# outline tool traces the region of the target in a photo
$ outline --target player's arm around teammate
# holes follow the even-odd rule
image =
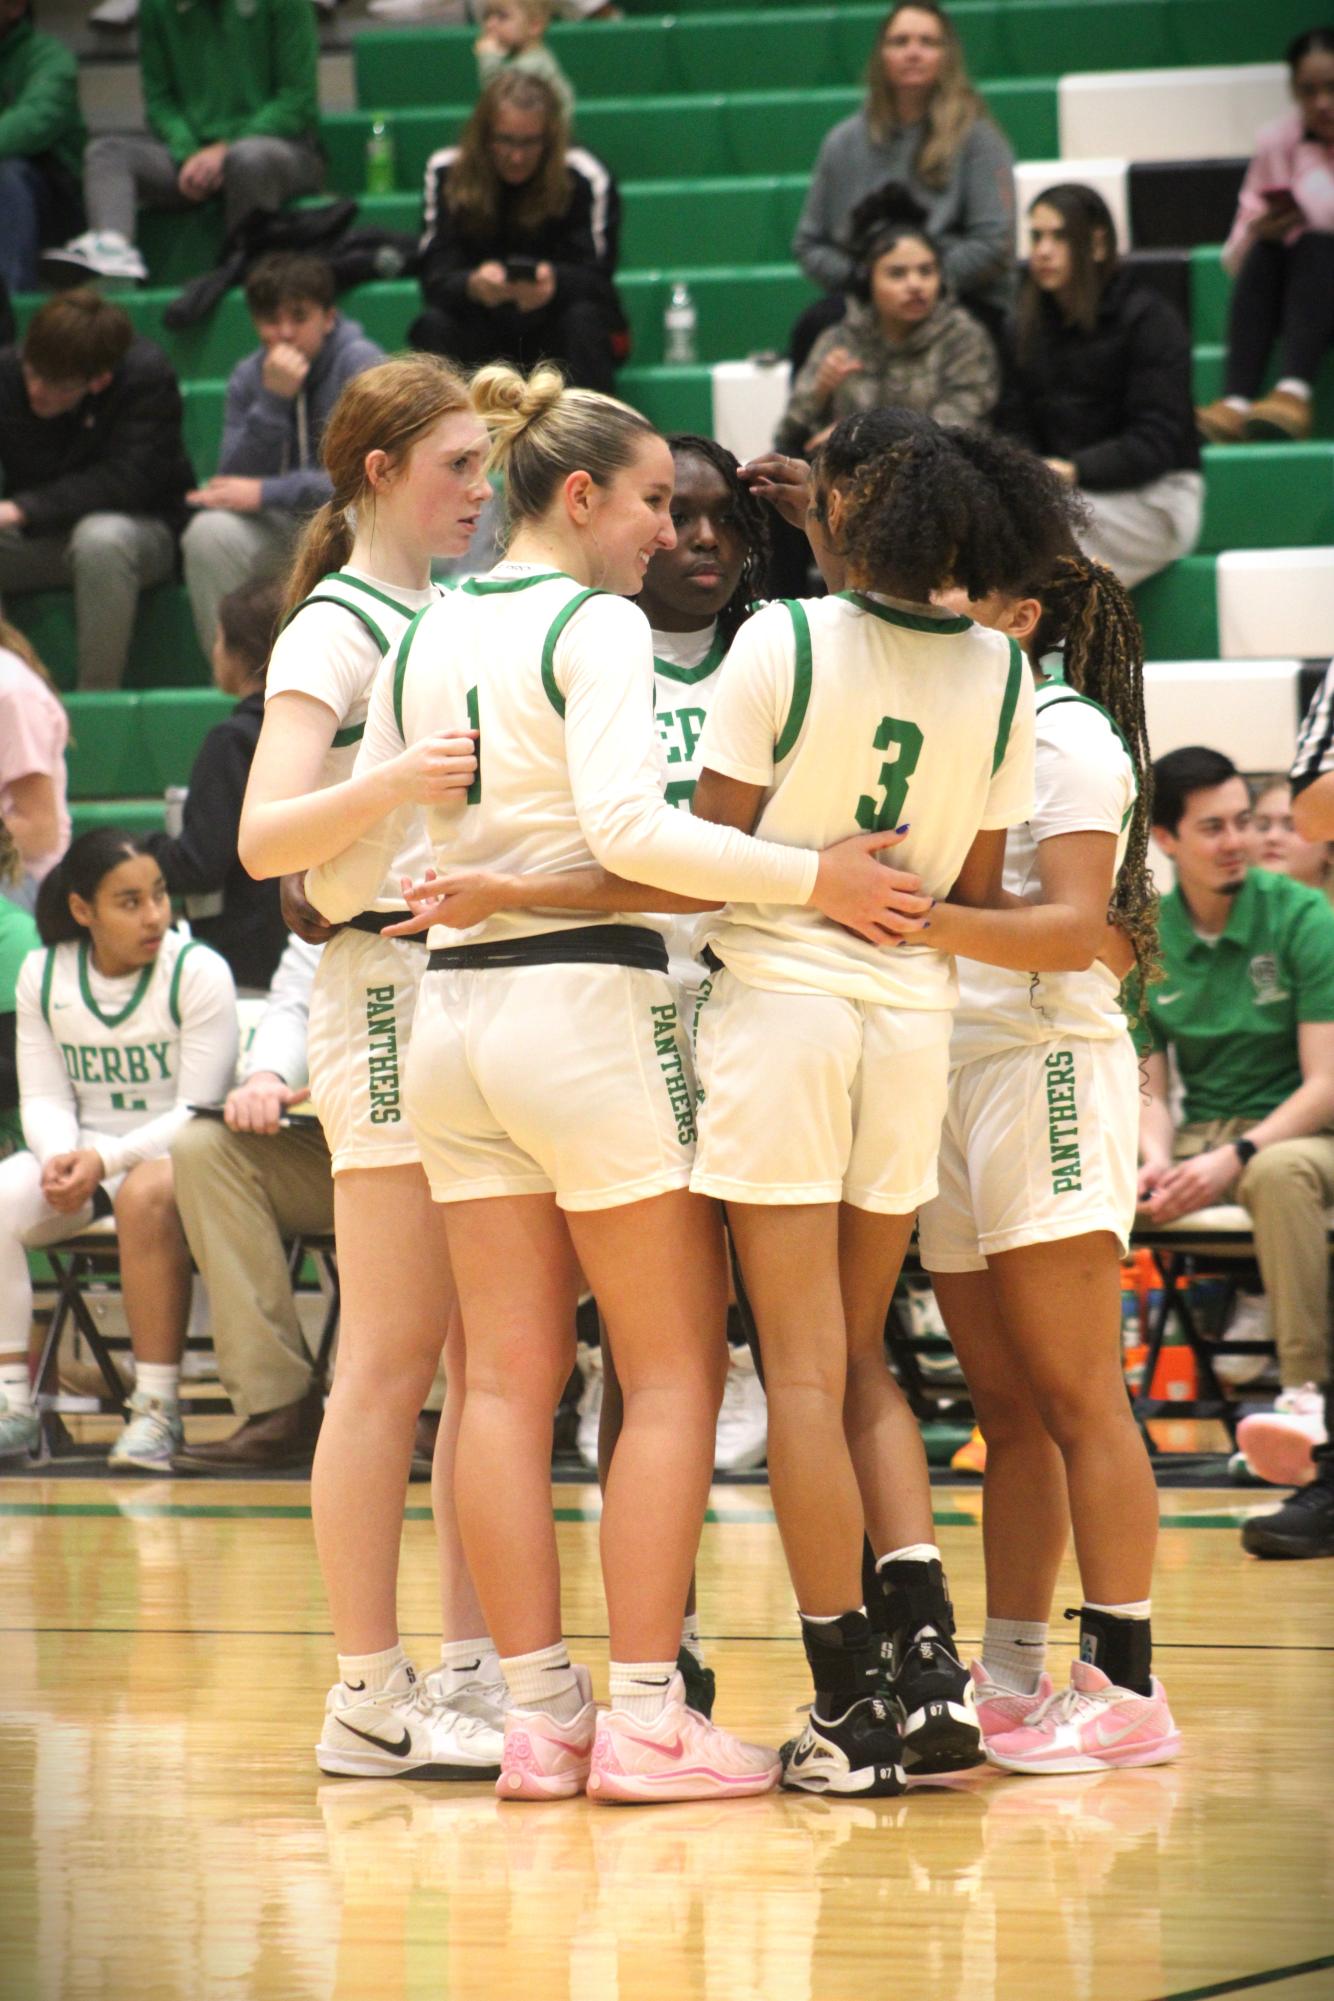
[[[0,1378],[6,1397],[0,1416],[0,1453],[36,1450],[39,1435],[27,1370],[27,1341],[33,1301],[25,1248],[72,1235],[99,1213],[115,1212],[124,1302],[137,1366],[126,1429],[112,1447],[112,1464],[170,1472],[172,1452],[182,1443],[178,1376],[190,1306],[191,1264],[174,1199],[169,1144],[195,1102],[219,1102],[232,1082],[238,1036],[233,980],[217,954],[172,932],[170,900],[157,862],[129,835],[104,827],[81,836],[43,883],[36,916],[43,945],[25,961],[18,987],[18,1053],[22,1120],[29,1149],[0,1164]]]
[[[1145,969],[1154,952],[1154,899],[1146,864],[1148,756],[1143,711],[1141,638],[1132,605],[1112,573],[1072,555],[1025,592],[972,607],[977,615],[1023,639],[1038,678],[1037,801],[1031,821],[1011,834],[1004,881],[1013,905],[1008,911],[943,913],[943,935],[980,963],[962,967],[938,1198],[921,1214],[919,1243],[974,1400],[987,1451],[984,1517],[988,1612],[982,1662],[972,1669],[979,1716],[994,1760],[1015,1771],[1062,1771],[1163,1762],[1180,1742],[1151,1665],[1149,1602],[1157,1526],[1157,1489],[1122,1381],[1120,1267],[1135,1209],[1138,1075],[1114,974],[1098,956],[1098,926],[1110,909]],[[1043,1669],[1050,1604],[1072,1521],[1083,1592],[1079,1659],[1068,1691],[1055,1697]],[[1052,679],[1037,664],[1059,652]]]
[[[383,362],[347,384],[326,426],[321,450],[334,493],[305,531],[289,576],[289,617],[268,668],[265,718],[242,817],[241,855],[254,874],[307,870],[359,833],[386,824],[385,846],[347,925],[324,948],[312,996],[309,1033],[310,1087],[331,1151],[341,1294],[340,1350],[312,1473],[312,1514],[340,1663],[316,1756],[322,1769],[365,1776],[495,1771],[499,1748],[498,1672],[458,1539],[451,1470],[465,1370],[447,1250],[402,1105],[402,1079],[425,952],[381,933],[399,911],[397,874],[414,866],[415,804],[453,797],[476,775],[473,739],[442,729],[383,767],[352,774],[375,672],[417,613],[435,600],[430,561],[465,552],[489,490],[481,469],[486,445],[460,376],[433,356]],[[403,1508],[415,1428],[444,1346],[446,1382],[432,1480],[445,1646],[423,1702],[400,1640],[396,1591]]]

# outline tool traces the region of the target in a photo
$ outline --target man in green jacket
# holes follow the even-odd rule
[[[143,0],[139,25],[144,98],[151,137],[102,137],[88,147],[83,175],[89,230],[56,255],[43,258],[43,270],[68,283],[93,276],[126,283],[143,283],[149,274],[134,239],[137,209],[142,205],[183,211],[220,195],[228,231],[253,210],[275,211],[291,198],[318,190],[324,168],[317,138],[317,40],[310,0]]]
[[[75,58],[57,39],[35,31],[30,0],[0,0],[0,279],[11,293],[36,287],[39,245],[57,240],[79,226],[82,217],[79,178],[86,133],[79,106]]]

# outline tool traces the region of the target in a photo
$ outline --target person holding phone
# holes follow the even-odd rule
[[[1200,435],[1217,444],[1263,439],[1307,440],[1313,431],[1312,387],[1324,356],[1334,344],[1334,24],[1297,35],[1286,52],[1295,107],[1261,131],[1241,189],[1236,218],[1222,255],[1233,282],[1223,397],[1196,411]],[[1260,395],[1276,345],[1278,376],[1273,388]]]
[[[619,195],[608,168],[585,148],[569,146],[567,125],[558,96],[543,79],[509,67],[495,76],[483,91],[459,142],[431,154],[425,171],[422,288],[425,308],[409,331],[413,346],[448,357],[466,370],[496,358],[528,366],[543,358],[557,360],[572,385],[611,392],[617,352],[624,345],[625,323],[612,280],[618,249]]]

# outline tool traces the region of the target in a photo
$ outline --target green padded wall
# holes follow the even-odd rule
[[[1144,634],[1146,660],[1216,659],[1219,645],[1216,591],[1216,559],[1212,554],[1187,557],[1136,588],[1134,595]]]

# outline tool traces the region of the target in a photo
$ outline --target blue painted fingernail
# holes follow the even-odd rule
[[[895,830],[897,834],[905,834],[909,829],[910,823],[904,823]]]

